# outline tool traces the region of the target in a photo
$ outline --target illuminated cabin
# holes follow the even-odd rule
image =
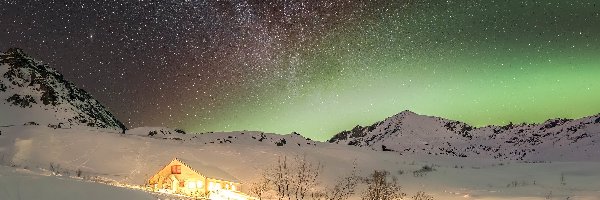
[[[196,197],[207,197],[211,192],[230,191],[237,192],[241,190],[241,184],[237,179],[225,172],[217,168],[204,165],[201,163],[187,161],[177,158],[175,158],[167,165],[159,171],[148,180],[148,186],[153,190],[159,192],[164,192]]]

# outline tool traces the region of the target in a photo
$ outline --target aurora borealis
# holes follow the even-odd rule
[[[296,131],[310,138],[324,140],[342,130],[349,129],[358,124],[367,125],[408,109],[420,114],[433,115],[466,122],[477,126],[515,122],[541,122],[550,118],[575,118],[600,113],[600,2],[592,0],[502,1],[482,0],[455,1],[414,0],[402,1],[313,1],[291,0],[256,1],[205,1],[187,0],[151,1],[38,1],[4,0],[0,4],[0,45],[4,50],[14,46],[22,48],[61,71],[67,78],[90,92],[130,127],[147,126],[180,127],[193,132],[245,130],[257,130],[284,134]]]

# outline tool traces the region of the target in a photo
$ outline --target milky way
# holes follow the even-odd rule
[[[465,121],[477,126],[513,122],[539,122],[547,118],[564,117],[574,118],[600,113],[600,4],[593,0],[505,1],[481,0],[457,1],[419,0],[399,1],[319,1],[283,0],[261,1],[198,1],[194,0],[136,1],[44,1],[0,0],[0,48],[20,47],[34,57],[48,63],[102,102],[129,127],[148,126],[180,127],[190,131],[257,130],[280,133],[296,131],[313,138],[322,140],[341,130],[350,128],[357,124],[368,124],[407,109],[423,114],[434,115]]]

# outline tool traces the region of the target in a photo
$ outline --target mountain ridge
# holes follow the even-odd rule
[[[76,125],[80,125],[99,128],[104,128],[117,129],[123,132],[128,128],[121,122],[99,102],[84,90],[77,87],[71,82],[64,79],[63,75],[56,70],[41,62],[35,60],[26,54],[22,49],[16,48],[12,48],[0,55],[0,99],[2,103],[0,109],[4,113],[9,113],[11,114],[0,117],[4,123],[12,123],[12,125],[25,124],[38,124],[45,125],[56,128],[64,128]]]
[[[463,122],[433,116],[419,115],[411,111],[406,110],[402,112],[368,126],[356,126],[350,130],[346,130],[336,134],[326,142],[332,143],[355,146],[381,151],[392,151],[402,153],[419,153],[465,157],[487,157],[516,160],[534,160],[557,156],[562,157],[574,156],[578,153],[585,157],[600,155],[600,128],[600,114],[593,115],[577,119],[564,119],[560,118],[550,119],[538,124],[516,124],[510,123],[504,126],[490,125],[482,127],[475,127]],[[566,152],[558,151],[559,148]]]

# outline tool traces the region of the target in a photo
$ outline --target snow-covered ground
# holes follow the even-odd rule
[[[156,199],[154,196],[143,191],[117,187],[81,180],[65,177],[52,176],[48,173],[40,173],[21,168],[17,168],[0,166],[0,199],[5,200],[32,200],[36,199],[53,200],[78,199],[96,200],[117,199],[140,200]]]
[[[401,155],[397,152],[375,151],[359,147],[311,141],[294,134],[282,136],[255,132],[214,133],[200,134],[180,134],[165,128],[143,128],[131,130],[124,134],[114,131],[83,127],[74,127],[70,129],[53,129],[41,126],[13,126],[0,128],[0,160],[6,165],[15,165],[19,168],[35,169],[40,168],[49,169],[51,164],[60,171],[65,171],[73,175],[76,170],[81,170],[84,177],[98,177],[124,184],[143,185],[146,179],[175,157],[198,161],[206,165],[217,167],[238,178],[243,183],[242,190],[247,192],[250,184],[256,181],[263,169],[273,165],[280,156],[305,156],[313,162],[320,162],[324,166],[319,186],[331,187],[337,178],[349,174],[355,161],[361,176],[366,176],[374,170],[385,169],[397,177],[405,192],[410,196],[422,190],[438,199],[547,199],[577,199],[598,200],[600,195],[600,162],[583,161],[569,162],[525,163],[513,161],[465,158],[422,154]],[[39,177],[40,181],[33,181],[41,187],[55,180],[63,181],[67,186],[59,191],[82,190],[87,188],[67,187],[71,183],[85,187],[93,187],[92,191],[104,191],[108,186],[50,177]],[[12,169],[3,168],[0,189],[9,183],[3,182],[4,176],[13,177],[31,176],[35,178],[23,178],[25,183],[29,179],[36,180],[35,176],[17,173]],[[425,165],[433,165],[436,170],[422,177],[415,177],[412,172]],[[152,130],[157,130],[157,134],[148,135]],[[125,199],[137,199],[137,195]],[[131,195],[139,194],[135,191]]]

